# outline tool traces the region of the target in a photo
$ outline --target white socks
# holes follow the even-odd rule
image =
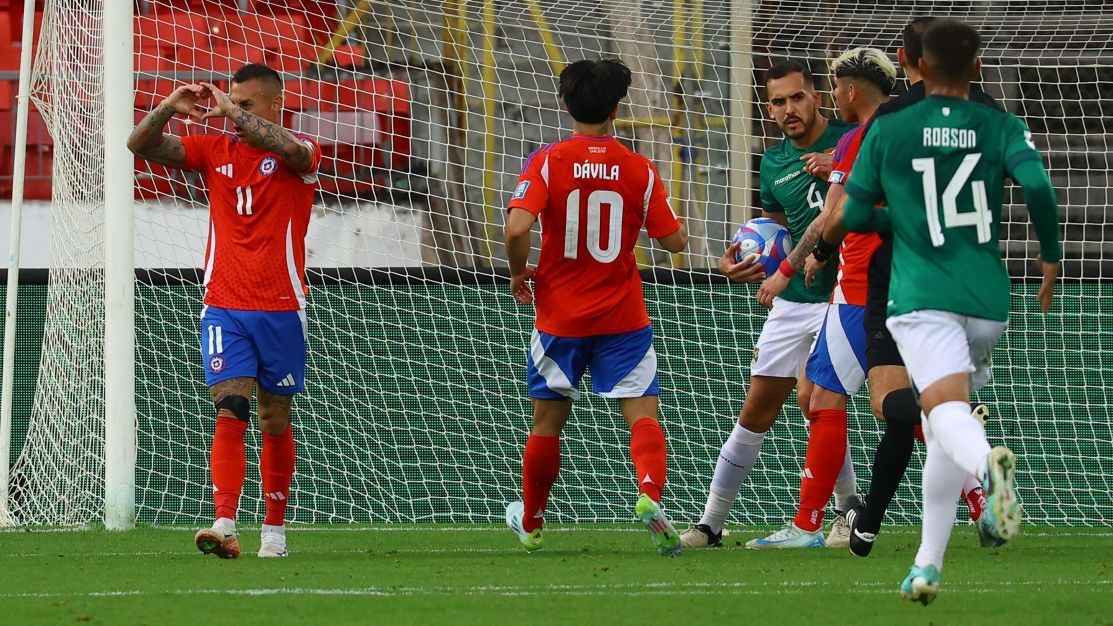
[[[927,456],[923,471],[922,489],[923,505],[921,543],[914,562],[918,566],[934,565],[941,571],[945,552],[955,524],[956,502],[964,480],[965,471],[943,450],[939,440],[938,423],[932,423],[930,428],[925,421],[924,433],[926,442]],[[977,425],[967,410],[966,417]],[[939,408],[931,413],[933,421]]]
[[[956,464],[979,481],[985,478],[987,458],[991,448],[988,444],[983,426],[972,416],[969,402],[952,401],[937,405],[932,411],[928,419],[932,433],[942,449]],[[958,485],[963,484],[960,478]]]
[[[284,539],[285,533],[285,525],[271,525],[263,524],[261,527],[261,533],[266,534],[281,535]]]
[[[708,525],[714,533],[720,532],[743,482],[748,476],[753,467],[766,434],[752,432],[736,423],[730,435],[724,443],[717,461],[705,510],[699,523]]]
[[[952,401],[937,405],[923,424],[928,456],[924,465],[922,486],[923,502],[922,531],[921,545],[914,561],[917,566],[934,565],[942,571],[943,557],[955,523],[956,500],[965,487],[967,491],[985,476],[987,459],[990,449],[983,426],[970,414],[971,408],[968,402]]]
[[[855,505],[859,503],[856,485],[856,474],[853,466],[851,450],[848,442],[844,463],[836,480],[834,488],[835,507],[836,511],[845,512]]]

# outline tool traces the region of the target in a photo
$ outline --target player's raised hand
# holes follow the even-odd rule
[[[1043,276],[1041,285],[1037,295],[1043,313],[1049,313],[1053,302],[1055,283],[1056,285],[1060,263],[1049,263],[1041,261]]]
[[[535,271],[532,267],[526,266],[522,273],[511,277],[509,288],[512,295],[516,301],[522,304],[531,304],[533,300],[533,293],[527,281],[533,278]]]
[[[197,106],[197,102],[208,97],[208,91],[201,85],[197,84],[181,85],[164,100],[163,105],[169,108],[175,113],[185,115],[196,120],[203,119],[204,111]]]
[[[718,268],[720,272],[734,282],[749,284],[760,282],[765,279],[765,273],[762,265],[745,260],[735,263],[736,256],[740,249],[741,243],[733,242],[719,259]]]
[[[757,294],[757,298],[760,304],[767,308],[772,308],[774,298],[780,295],[789,283],[790,277],[778,271],[764,280]]]
[[[203,115],[201,119],[207,119],[219,117],[223,117],[229,114],[236,106],[231,100],[228,95],[211,83],[203,82],[199,84],[208,92],[214,101],[214,105]]]
[[[801,156],[799,160],[804,161],[804,168],[805,172],[824,181],[828,179],[833,167],[833,155],[826,152],[812,152]]]
[[[806,257],[805,264],[805,282],[807,287],[810,288],[814,280],[815,275],[821,271],[826,266],[826,261],[820,261],[816,259],[814,255],[810,254]]]

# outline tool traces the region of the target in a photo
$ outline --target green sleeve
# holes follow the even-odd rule
[[[1059,236],[1059,215],[1056,192],[1040,159],[1026,159],[1012,166],[1009,172],[1014,181],[1023,188],[1026,203],[1040,246],[1042,260],[1049,263],[1056,263],[1062,259],[1063,251]]]
[[[844,208],[843,223],[849,231],[862,233],[888,231],[890,226],[889,212],[884,208],[876,208],[875,203],[850,194]]]
[[[844,226],[852,232],[872,232],[889,229],[889,213],[883,209],[878,209],[874,207],[885,199],[881,183],[880,170],[882,164],[878,136],[883,135],[883,126],[876,119],[873,126],[867,133],[860,148],[849,179],[844,187],[848,197],[843,216]]]
[[[1032,139],[1032,134],[1025,123],[1019,117],[1007,113],[1002,134],[1005,145],[1005,156],[1006,170],[1014,180],[1013,171],[1019,164],[1029,160],[1043,161]]]

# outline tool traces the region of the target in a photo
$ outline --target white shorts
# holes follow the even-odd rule
[[[991,379],[991,356],[1008,323],[933,310],[922,310],[888,318],[887,325],[905,362],[910,378],[918,392],[923,392],[944,377],[962,373],[969,373],[971,391],[975,391],[985,386]]]
[[[762,376],[792,378],[798,377],[826,316],[828,303],[800,303],[774,298],[771,311],[763,326],[755,348],[751,369],[751,376]]]

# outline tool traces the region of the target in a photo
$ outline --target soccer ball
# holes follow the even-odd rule
[[[788,255],[792,248],[791,236],[787,229],[775,220],[770,218],[755,218],[740,226],[731,241],[741,243],[740,248],[735,255],[735,262],[742,262],[746,260],[762,264],[768,277],[778,270],[780,264]]]

